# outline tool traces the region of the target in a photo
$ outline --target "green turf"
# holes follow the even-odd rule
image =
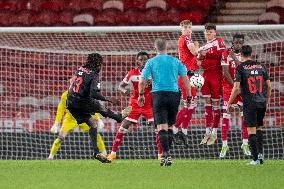
[[[96,161],[88,160],[82,160],[28,161],[0,160],[0,189],[57,189],[71,189],[75,188],[86,189],[158,189],[192,189],[224,189],[279,189],[284,188],[284,160],[272,161],[266,161],[264,165],[258,166],[252,166],[246,165],[248,161],[238,160],[234,161],[228,160],[175,160],[171,167],[160,167],[158,160],[117,160],[109,164],[102,164]]]

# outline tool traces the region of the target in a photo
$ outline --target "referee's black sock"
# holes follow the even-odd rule
[[[158,137],[160,141],[163,151],[163,155],[168,156],[169,152],[169,147],[168,134],[166,130],[160,130],[158,133]]]
[[[168,129],[168,142],[169,150],[171,148],[173,141],[173,136],[174,138],[173,131],[172,129]]]
[[[249,138],[249,144],[253,160],[256,161],[258,158],[257,145],[257,141],[256,134],[249,134],[248,140]]]
[[[99,150],[97,146],[97,128],[91,127],[90,126],[89,133],[91,144],[91,145],[95,154],[98,154],[99,152]]]
[[[258,154],[263,154],[263,134],[262,130],[257,130],[256,132],[257,144],[257,148]]]

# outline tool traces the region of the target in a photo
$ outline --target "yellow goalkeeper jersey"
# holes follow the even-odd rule
[[[62,94],[60,103],[58,104],[56,116],[55,121],[59,123],[61,123],[63,117],[64,115],[64,120],[68,120],[72,121],[71,120],[76,122],[75,118],[72,115],[67,108],[66,103],[67,99],[68,91],[66,91]],[[100,118],[98,113],[97,113],[93,115],[93,117],[95,120],[99,120]]]

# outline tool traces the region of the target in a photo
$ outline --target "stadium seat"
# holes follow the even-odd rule
[[[95,25],[110,26],[116,25],[116,16],[120,14],[118,13],[120,13],[122,12],[115,9],[108,9],[98,14],[97,15],[95,18]]]
[[[4,84],[3,86],[0,82],[0,96],[2,96],[4,94],[5,90]]]
[[[60,26],[72,26],[73,24],[73,17],[78,14],[78,12],[70,10],[65,11],[67,10],[65,10],[58,14],[58,21],[53,25]]]
[[[105,1],[103,4],[103,10],[110,9],[116,9],[121,11],[122,13],[124,10],[124,5],[122,1],[116,0],[107,0],[109,1]]]
[[[130,26],[141,25],[140,23],[144,22],[144,18],[145,14],[144,12],[137,9],[129,9],[123,13],[117,13],[116,16],[116,21],[118,25],[122,25],[126,26],[128,25]]]
[[[180,20],[183,20],[188,19],[192,21],[194,23],[192,24],[196,24],[200,25],[203,24],[203,23],[205,19],[204,14],[199,11],[188,11],[190,12],[184,11],[186,12],[182,12],[180,15]]]
[[[7,10],[11,11],[15,11],[18,10],[17,1],[13,0],[15,1],[10,0],[8,1],[4,1],[0,2],[0,11]]]
[[[52,11],[58,11],[62,10],[63,7],[62,3],[63,5],[62,1],[58,0],[50,0],[42,2],[39,6],[39,10],[41,11],[45,10]]]
[[[134,0],[136,1],[130,0],[124,0],[124,10],[134,9],[139,10],[145,10],[146,6],[146,0]]]
[[[11,18],[12,18],[14,14],[10,12],[5,10],[6,11],[0,11],[0,26],[4,26],[4,27],[6,26],[10,26],[11,24]]]
[[[279,17],[278,13],[274,12],[266,12],[262,14],[259,17],[258,23],[261,24],[279,24],[280,22],[280,15]]]
[[[94,19],[93,15],[89,14],[82,13],[84,14],[75,15],[73,18],[73,25],[76,26],[90,26],[94,25]]]
[[[81,11],[95,11],[99,12],[102,11],[103,5],[104,0],[91,0],[93,1],[85,0],[80,0],[80,3]]]
[[[53,11],[44,10],[46,11],[41,11],[37,14],[33,15],[33,21],[32,25],[35,26],[51,26],[55,24],[57,21],[58,23],[59,18],[57,13]]]
[[[167,10],[167,5],[166,1],[162,0],[150,0],[146,2],[146,9],[153,8],[159,8],[165,11]]]
[[[166,21],[161,19],[166,19],[168,18],[164,16],[166,16],[166,12],[159,8],[153,7],[154,8],[149,8],[146,10],[145,19],[145,25],[160,25],[160,23],[164,23]]]
[[[33,11],[25,10],[21,10],[21,11],[15,14],[13,19],[11,21],[11,25],[14,26],[31,26],[32,15],[36,15],[35,14]]]

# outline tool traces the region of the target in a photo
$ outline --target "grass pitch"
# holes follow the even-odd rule
[[[64,189],[138,189],[216,189],[279,189],[284,188],[284,160],[266,161],[262,166],[253,166],[247,165],[248,161],[240,160],[174,160],[172,167],[160,167],[158,160],[117,160],[109,164],[103,164],[94,160],[60,160],[50,161],[42,160],[40,161],[0,160],[0,189],[51,189],[55,188]]]

